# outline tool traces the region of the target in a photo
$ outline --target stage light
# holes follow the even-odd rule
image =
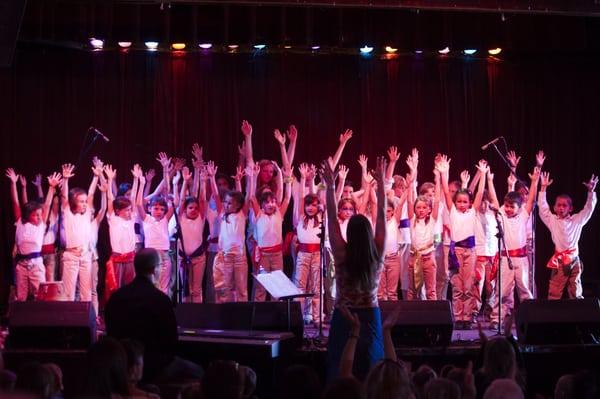
[[[123,48],[124,49],[130,48],[132,44],[132,42],[128,41],[121,41],[119,42],[118,43],[119,47]]]
[[[235,50],[239,48],[239,45],[235,44],[231,44],[227,46],[229,50]]]
[[[321,47],[317,45],[313,45],[312,47],[311,45],[311,49],[314,51],[321,49],[319,48]]]
[[[158,45],[159,43],[155,41],[147,41],[146,40],[145,45],[147,49],[147,50],[152,51],[157,51]]]
[[[284,45],[284,49],[290,49],[293,47],[290,45]]]
[[[491,56],[492,55],[497,55],[501,53],[502,49],[498,47],[499,48],[489,49],[488,52]]]
[[[419,50],[415,50],[415,54],[418,55],[419,55],[423,54],[423,50],[417,49]]]
[[[366,45],[365,46],[360,48],[360,53],[364,55],[370,54],[373,50],[374,48]]]
[[[90,38],[90,44],[95,50],[99,50],[103,48],[104,44],[104,40],[99,39],[95,38]]]
[[[213,47],[212,43],[202,43],[200,45],[199,43],[199,47],[202,49],[207,50]],[[228,47],[231,48],[231,46]],[[237,46],[236,47],[237,49]]]
[[[462,52],[466,55],[473,55],[478,51],[475,49],[466,49]]]
[[[438,50],[438,53],[443,55],[447,55],[450,51],[449,47],[447,45],[446,47],[440,50]]]
[[[395,53],[399,50],[398,49],[390,46],[386,46],[385,49],[386,52],[391,53]]]
[[[255,47],[253,48],[257,50],[261,50],[267,47],[266,46],[265,44],[257,44],[252,47]]]
[[[184,43],[174,43],[171,45],[172,49],[177,50],[184,50],[186,48],[186,44]]]

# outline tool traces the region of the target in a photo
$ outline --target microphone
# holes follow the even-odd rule
[[[493,145],[502,138],[504,137],[502,136],[500,136],[498,137],[486,144],[481,147],[481,150],[486,150],[489,146]]]
[[[94,127],[90,127],[90,131],[91,129],[97,137],[98,136],[103,140],[106,142],[110,142],[110,139],[97,129]]]

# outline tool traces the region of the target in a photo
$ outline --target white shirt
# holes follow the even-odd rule
[[[410,244],[411,240],[410,227],[398,227],[398,244]],[[398,223],[398,226],[404,219],[408,222],[411,222],[408,220],[407,203],[405,202],[402,208],[401,215],[401,219]]]
[[[510,218],[507,217],[503,205],[499,211],[502,216],[502,221],[504,225],[504,238],[507,250],[516,250],[526,246],[527,238],[526,227],[529,214],[522,207],[518,214]]]
[[[458,242],[475,235],[476,211],[471,207],[464,212],[458,211],[453,203],[450,212],[450,222],[451,238],[453,242]]]
[[[146,214],[143,221],[143,225],[145,241],[145,248],[151,248],[162,251],[166,251],[170,249],[170,245],[168,225],[169,222],[166,216],[157,221],[153,216]]]
[[[305,228],[304,225],[304,221],[302,217],[296,227],[298,242],[304,244],[320,244],[320,239],[318,235],[321,231],[319,223],[314,220],[316,219],[310,219]]]
[[[433,245],[436,222],[431,216],[427,224],[424,219],[417,219],[414,215],[411,223],[411,239],[412,247],[417,250],[422,254],[428,254],[434,249]]]
[[[396,254],[398,251],[398,221],[393,215],[390,220],[386,221],[386,236],[384,246],[384,255]]]
[[[97,260],[98,258],[97,246],[99,226],[97,221],[95,217],[91,222],[90,235],[90,252],[91,250],[93,256],[92,260]]]
[[[65,233],[66,249],[77,248],[81,248],[83,252],[87,252],[90,246],[91,232],[91,221],[92,217],[91,213],[91,209],[88,208],[84,214],[73,214],[69,207],[65,207],[63,210],[63,224]]]
[[[190,255],[203,244],[203,233],[205,224],[205,220],[200,214],[197,218],[193,219],[188,218],[184,213],[179,216],[179,221],[186,255]],[[180,249],[181,247],[181,240],[180,242]]]
[[[255,221],[255,238],[259,247],[269,247],[281,244],[282,242],[282,226],[283,220],[280,212],[278,208],[272,215],[268,215],[261,211]]]
[[[43,222],[36,226],[28,222],[22,224],[20,218],[16,223],[15,242],[17,246],[17,250],[19,254],[24,255],[41,251],[43,241],[46,228],[46,224]]]
[[[475,250],[477,256],[493,256],[497,253],[498,245],[498,240],[495,235],[497,232],[497,222],[493,211],[487,209],[485,213],[477,212],[477,216],[475,226],[475,235],[476,243]]]
[[[57,235],[58,225],[57,220],[58,222],[58,217],[51,212],[49,217],[48,224],[49,224],[44,236],[43,243],[43,245],[46,245],[55,244]]]
[[[220,250],[229,253],[243,254],[245,249],[245,235],[246,217],[243,211],[238,211],[240,212],[228,214],[226,220],[224,212],[222,212],[219,218],[221,222],[218,241]]]
[[[578,256],[578,244],[582,231],[583,226],[588,222],[594,210],[597,200],[596,192],[588,192],[587,199],[583,209],[579,212],[575,214],[562,219],[551,212],[547,200],[545,191],[539,192],[538,202],[540,218],[550,231],[555,247],[556,251],[560,252],[572,248],[576,250],[571,256]]]
[[[126,254],[134,251],[136,242],[135,225],[135,219],[126,220],[121,217],[116,215],[113,213],[107,213],[107,220],[108,220],[111,249],[113,253]]]

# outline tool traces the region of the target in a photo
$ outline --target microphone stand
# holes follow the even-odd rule
[[[502,317],[502,282],[501,278],[502,272],[502,247],[505,250],[509,269],[513,269],[512,261],[508,253],[504,237],[504,232],[502,219],[498,210],[494,210],[495,216],[497,223],[497,229],[498,231],[496,235],[498,239],[498,268],[496,288],[497,293],[498,297],[498,330],[496,335],[503,335],[503,331],[502,327],[504,323]]]
[[[319,284],[319,321],[319,333],[315,340],[317,342],[322,344],[326,342],[326,338],[323,333],[323,294],[323,277],[326,272],[326,259],[325,236],[325,225],[324,216],[322,213],[321,217],[319,239],[320,237],[320,261]]]

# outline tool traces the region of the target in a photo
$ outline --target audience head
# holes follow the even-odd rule
[[[498,337],[489,340],[486,344],[484,350],[483,371],[488,381],[492,381],[496,379],[503,378],[514,379],[516,375],[517,369],[515,352],[510,342],[503,337]]]
[[[355,378],[351,377],[345,378],[339,378],[335,380],[327,387],[322,396],[323,399],[364,399],[363,387],[360,381]]]
[[[129,339],[123,339],[121,343],[125,351],[127,359],[127,376],[129,384],[136,384],[143,378],[144,358],[144,349],[143,344],[135,340]]]
[[[493,381],[487,389],[484,394],[483,399],[524,399],[524,395],[522,390],[520,386],[512,379],[505,378],[501,378]]]
[[[241,368],[239,364],[233,361],[228,361],[220,360],[212,363],[203,376],[201,386],[201,390],[204,398],[225,399],[242,399],[244,392],[245,371]]]
[[[459,386],[456,383],[445,378],[435,378],[427,383],[425,386],[425,394],[424,399],[461,399],[461,394]]]
[[[160,261],[159,255],[157,251],[151,248],[144,248],[139,251],[135,256],[134,260],[134,264],[136,276],[141,276],[146,277],[152,279],[155,274],[155,270],[158,265]]]
[[[598,387],[598,376],[593,372],[588,370],[584,370],[578,372],[574,374],[573,379],[573,398],[582,399],[593,399],[598,398],[600,393]]]
[[[63,374],[61,368],[57,364],[53,363],[46,363],[42,365],[47,368],[50,372],[53,378],[53,382],[51,392],[52,397],[62,394],[60,393],[64,390],[63,381]]]
[[[401,362],[385,359],[376,364],[370,371],[365,381],[365,385],[366,399],[408,399],[413,397],[407,370]]]
[[[88,361],[87,394],[108,397],[112,395],[128,395],[127,374],[127,357],[122,345],[116,339],[109,337],[105,337],[91,346],[88,351]]]
[[[374,289],[377,283],[376,278],[377,265],[379,261],[379,255],[374,240],[372,227],[368,219],[363,215],[358,214],[351,217],[348,223],[347,232],[346,258],[344,268],[344,279],[347,285],[365,291],[370,291]]]
[[[421,365],[417,370],[412,376],[412,384],[415,390],[416,395],[420,398],[424,397],[425,389],[426,384],[437,377],[436,373],[430,366],[426,365]]]
[[[282,387],[282,392],[280,397],[288,399],[315,399],[320,398],[322,387],[318,376],[312,368],[304,365],[293,365],[287,368],[283,376]]]
[[[574,393],[574,374],[567,374],[560,377],[557,381],[555,386],[554,395],[554,399],[571,399],[575,398]]]
[[[54,379],[52,373],[40,363],[36,362],[32,362],[25,365],[18,374],[15,386],[15,390],[19,393],[32,395],[37,398],[43,399],[50,398],[53,388]]]

